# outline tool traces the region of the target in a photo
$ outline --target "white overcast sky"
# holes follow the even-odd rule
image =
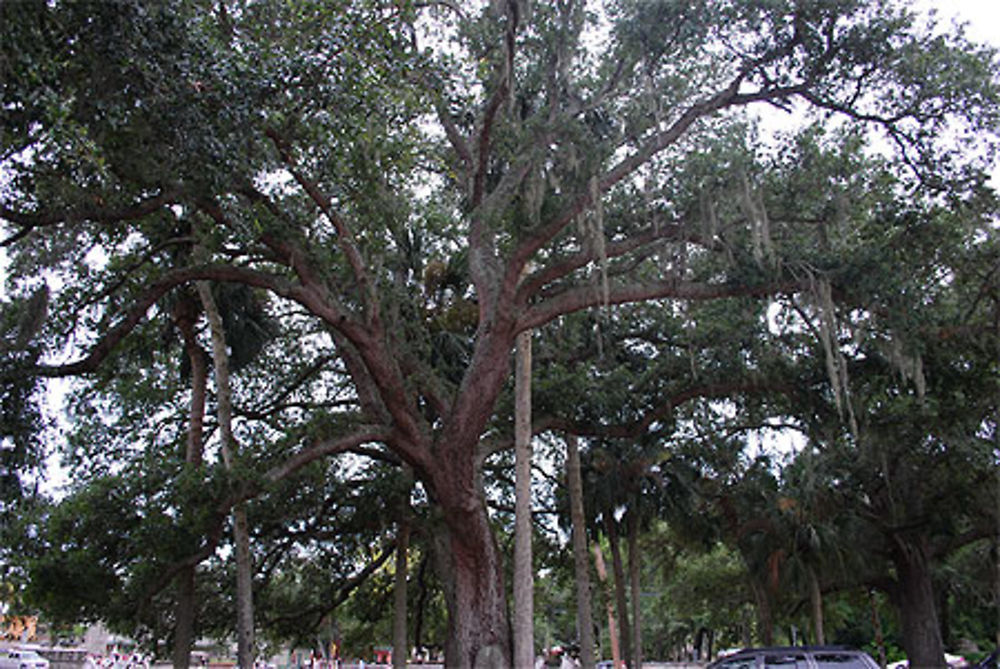
[[[968,36],[975,41],[992,43],[1000,48],[1000,3],[995,0],[920,0],[914,4],[919,8],[934,8],[945,21],[953,17],[968,23],[967,30]]]

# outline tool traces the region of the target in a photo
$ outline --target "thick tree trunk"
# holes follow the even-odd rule
[[[639,523],[634,514],[629,514],[627,526],[628,534],[628,548],[629,580],[631,588],[632,620],[632,635],[634,662],[629,664],[630,667],[642,667],[642,624],[640,596],[641,592],[640,573],[640,559],[638,542],[639,530]]]
[[[448,633],[445,650],[445,666],[466,669],[506,668],[512,666],[511,632],[508,617],[502,561],[482,498],[469,487],[463,496],[453,490],[439,501],[443,522],[435,538],[435,555],[444,590],[448,614]]]
[[[580,460],[576,435],[567,435],[567,473],[571,512],[572,533],[577,603],[577,621],[580,652],[581,669],[595,669],[595,657],[589,562],[587,543]]]
[[[618,627],[620,631],[620,646],[622,658],[628,667],[634,667],[631,640],[631,627],[629,620],[627,597],[627,582],[621,552],[621,543],[618,531],[617,522],[610,511],[604,513],[605,524],[612,556],[612,563],[614,574],[614,588],[618,618]]]
[[[533,597],[534,579],[532,563],[531,472],[531,331],[526,331],[517,336],[515,387],[515,507],[513,590],[514,609],[513,614],[513,645],[515,666],[531,667],[534,662]]]
[[[929,560],[924,540],[911,541],[897,536],[892,557],[897,570],[898,583],[894,593],[901,620],[903,646],[911,666],[921,667],[944,666],[944,649],[936,607]]]

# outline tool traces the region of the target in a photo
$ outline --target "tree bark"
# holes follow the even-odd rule
[[[505,669],[512,666],[511,632],[508,616],[503,564],[492,530],[484,501],[470,486],[461,491],[451,490],[438,500],[443,522],[436,535],[435,555],[444,590],[449,622],[445,648],[445,660],[448,667],[480,669]]]
[[[581,669],[595,669],[595,655],[593,631],[593,620],[589,565],[580,460],[577,437],[573,435],[567,435],[567,473],[571,512],[572,535],[577,603],[577,630],[580,647]]]
[[[881,618],[878,611],[878,603],[874,590],[869,590],[869,598],[871,613],[873,627],[875,631],[875,641],[879,656],[879,666],[884,669],[887,664],[887,659]]]
[[[892,558],[897,570],[897,584],[894,593],[901,620],[903,646],[911,665],[918,667],[945,666],[943,642],[937,613],[927,548],[923,539],[911,540],[896,536]]]
[[[605,592],[605,603],[607,615],[609,636],[611,648],[613,669],[621,669],[622,665],[618,633],[616,627],[613,587],[608,583],[606,568],[600,543],[596,542],[593,545],[593,550],[598,578],[604,586]]]
[[[217,408],[221,440],[221,449],[225,466],[230,472],[235,468],[236,444],[232,429],[231,393],[228,354],[222,320],[208,282],[198,281],[197,285],[199,296],[209,322],[212,338],[212,352],[216,380]],[[237,572],[237,658],[239,669],[250,669],[253,665],[254,622],[253,617],[252,583],[253,567],[245,502],[233,506],[234,543]]]
[[[196,571],[195,567],[189,567],[180,571],[175,579],[177,593],[174,610],[175,614],[172,661],[174,669],[185,669],[191,665],[191,653],[194,640],[194,622],[196,606],[195,591],[195,585]]]
[[[755,598],[757,606],[758,624],[761,643],[766,646],[773,645],[774,633],[774,624],[771,606],[770,598],[765,584],[761,583],[757,578],[751,577],[751,585]]]
[[[394,591],[393,645],[392,660],[394,669],[405,669],[409,655],[407,639],[407,606],[408,554],[410,529],[410,519],[405,511],[397,532],[397,538]]]
[[[185,453],[186,468],[196,468],[201,465],[203,457],[203,441],[204,419],[207,391],[207,364],[205,352],[197,341],[196,324],[200,312],[198,301],[185,292],[175,305],[172,316],[174,323],[180,332],[191,370],[191,399],[189,407],[188,429]],[[175,580],[177,592],[174,610],[175,623],[172,658],[174,669],[184,669],[190,666],[190,658],[195,636],[195,622],[197,605],[196,594],[196,565],[181,569]]]
[[[628,582],[625,574],[624,565],[621,553],[621,543],[617,523],[611,510],[604,513],[605,526],[608,536],[614,574],[614,589],[620,634],[620,644],[622,659],[628,667],[634,667],[631,642],[631,626],[629,622],[627,595]]]
[[[628,665],[632,667],[641,667],[643,655],[642,650],[642,633],[641,600],[640,602],[641,588],[640,577],[641,577],[639,548],[638,544],[639,526],[635,513],[631,513],[627,517],[629,580],[631,588],[632,620],[632,638],[634,662]]]
[[[531,436],[531,330],[518,334],[516,352],[515,385],[515,510],[513,588],[514,609],[513,614],[513,646],[515,667],[533,667],[534,659],[533,597],[531,490],[531,459],[532,455]]]
[[[810,565],[807,567],[810,591],[810,597],[815,638],[815,643],[819,645],[826,644],[825,640],[822,593],[818,577],[813,567]]]

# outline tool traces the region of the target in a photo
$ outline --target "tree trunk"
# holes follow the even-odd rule
[[[930,566],[925,543],[921,538],[914,542],[897,536],[892,557],[897,570],[898,583],[894,593],[900,616],[903,646],[912,667],[945,666],[944,650],[936,607]]]
[[[172,660],[174,669],[185,669],[190,666],[191,653],[194,640],[194,622],[196,606],[195,593],[195,584],[196,570],[194,566],[182,570],[175,578],[177,592],[175,606],[175,622]]]
[[[249,669],[253,667],[254,646],[254,622],[252,590],[253,565],[249,537],[249,527],[246,512],[246,505],[242,503],[233,508],[234,537],[237,572],[237,634],[238,668]]]
[[[445,650],[446,666],[466,669],[506,668],[512,666],[511,633],[508,619],[502,560],[490,524],[484,501],[470,486],[463,493],[450,489],[438,500],[443,522],[435,537],[435,555],[444,591],[448,614],[448,633]]]
[[[185,292],[175,305],[172,316],[175,324],[180,332],[191,369],[191,397],[188,420],[188,429],[185,453],[186,468],[195,469],[201,465],[203,458],[203,441],[204,419],[207,391],[207,362],[205,352],[197,341],[196,325],[200,310],[197,300]],[[196,598],[196,565],[181,569],[175,580],[177,592],[174,610],[175,623],[172,658],[175,669],[184,669],[190,666],[190,656],[195,638]]]
[[[618,618],[618,625],[620,632],[620,645],[622,657],[627,666],[634,667],[631,643],[631,628],[629,620],[627,597],[627,582],[621,552],[621,544],[617,524],[611,511],[604,512],[605,526],[608,535],[614,573],[614,588]]]
[[[609,585],[602,551],[599,542],[594,542],[593,549],[598,577],[605,590],[605,603],[607,614],[613,669],[621,669],[622,665],[618,634],[615,620],[613,588]]]
[[[534,666],[533,593],[531,491],[531,331],[526,331],[517,336],[515,380],[515,507],[513,590],[514,607],[513,616],[513,632],[514,666],[523,667]]]
[[[407,554],[409,546],[410,521],[406,512],[400,522],[397,537],[394,591],[393,646],[392,659],[394,669],[405,669],[409,655],[407,640],[407,593],[408,563]]]
[[[641,592],[640,573],[640,559],[638,543],[639,524],[634,512],[627,517],[629,578],[631,588],[632,620],[632,636],[634,663],[630,663],[629,667],[642,667],[642,634],[641,630],[642,624],[640,596]]]
[[[811,606],[814,629],[815,641],[816,645],[821,645],[825,644],[822,592],[818,578],[815,571],[810,564],[807,568],[809,581]]]
[[[774,624],[771,606],[770,598],[765,584],[761,583],[757,578],[751,577],[751,585],[755,598],[757,606],[758,624],[758,631],[761,643],[766,646],[773,645],[774,633]]]
[[[881,618],[878,611],[878,603],[874,590],[869,590],[869,597],[873,629],[875,630],[875,641],[879,659],[879,666],[884,669],[887,664],[887,658],[883,630],[881,622]]]
[[[198,292],[210,326],[212,337],[212,353],[215,370],[217,398],[217,409],[220,431],[222,456],[227,469],[231,471],[235,468],[236,444],[232,429],[232,411],[228,353],[222,320],[208,282],[197,282]],[[237,658],[239,669],[250,669],[253,665],[253,615],[252,582],[253,568],[245,503],[239,503],[233,509],[234,538],[237,579],[236,623],[237,627]]]
[[[567,435],[567,473],[571,512],[572,535],[577,603],[577,630],[580,647],[581,669],[595,669],[595,657],[589,563],[587,548],[586,530],[580,462],[577,439],[575,435]]]

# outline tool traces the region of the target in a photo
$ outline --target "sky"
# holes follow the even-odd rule
[[[1000,47],[1000,4],[995,0],[920,0],[914,5],[921,9],[935,9],[942,18],[956,17],[968,23],[967,32],[970,39],[980,42],[988,42]]]

